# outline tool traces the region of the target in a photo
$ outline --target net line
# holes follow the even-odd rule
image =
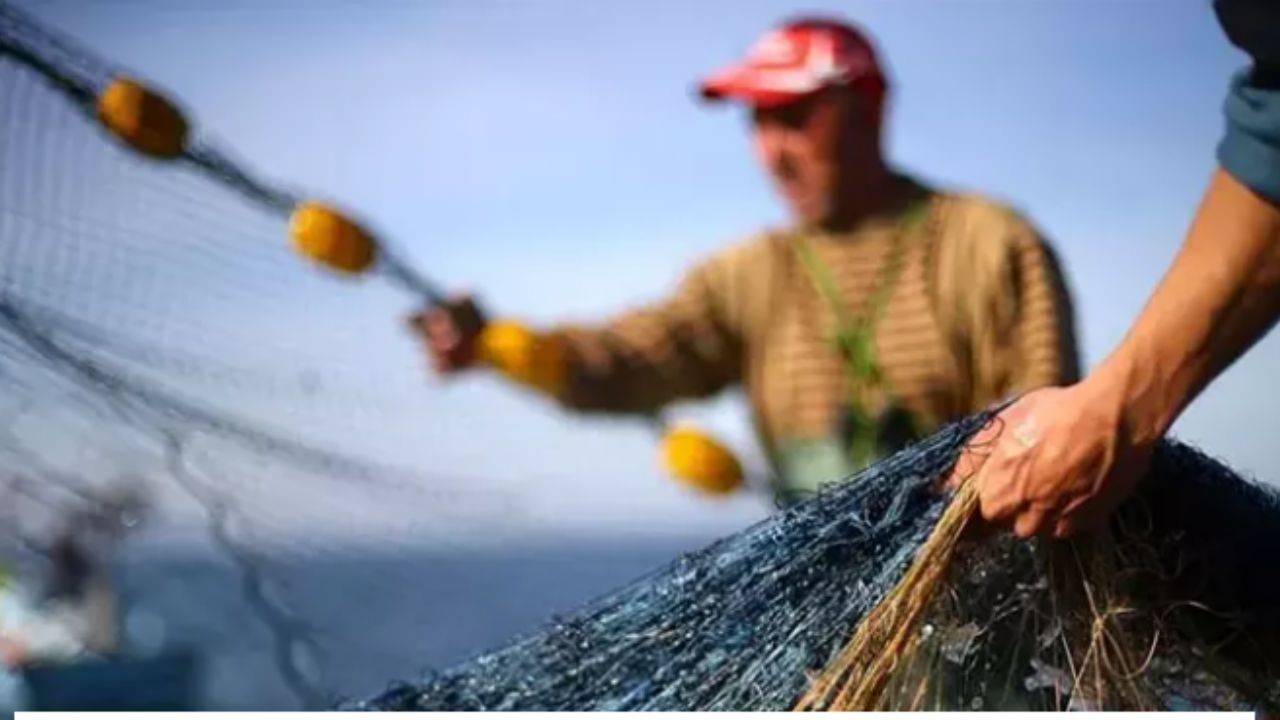
[[[339,483],[361,491],[433,505],[471,484],[454,477],[439,487],[414,471],[338,450],[298,432],[310,422],[324,439],[350,434],[352,410],[394,424],[376,393],[335,394],[363,376],[380,385],[375,373],[362,371],[348,298],[328,289],[334,281],[310,271],[283,247],[283,224],[299,201],[298,195],[257,178],[227,151],[197,136],[172,163],[143,159],[107,137],[97,124],[95,102],[105,86],[126,72],[0,1],[0,291],[0,382],[16,404],[6,419],[17,425],[32,409],[56,407],[39,420],[45,429],[61,428],[59,412],[72,415],[78,424],[109,423],[113,432],[158,458],[168,477],[204,508],[210,536],[239,569],[246,601],[271,631],[277,670],[305,706],[324,706],[332,696],[314,666],[323,665],[314,627],[290,611],[279,590],[269,591],[269,574],[245,530],[269,527],[264,509],[284,493],[248,479],[278,466],[308,482]],[[6,490],[50,506],[101,503],[98,482],[39,462],[49,451],[7,431],[0,460]],[[308,306],[336,321],[309,322],[290,335],[251,326],[256,306]],[[434,290],[384,248],[378,270],[429,297]],[[320,374],[280,372],[321,347],[353,350],[328,357]],[[351,510],[320,495],[312,504],[334,516]],[[196,458],[192,445],[213,439],[220,444]],[[221,349],[232,348],[251,363],[223,360]],[[483,499],[484,488],[467,488],[466,492]],[[225,442],[237,448],[228,458]],[[311,348],[293,345],[301,337]]]

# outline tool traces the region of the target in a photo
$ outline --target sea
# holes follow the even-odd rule
[[[280,620],[266,617],[246,592],[244,567],[210,547],[151,547],[122,554],[117,573],[126,646],[136,657],[180,651],[195,655],[197,670],[195,706],[209,710],[288,710],[371,697],[398,681],[410,681],[536,630],[556,615],[569,614],[587,602],[665,565],[682,553],[710,543],[711,537],[583,539],[515,547],[444,551],[434,548],[370,550],[316,554],[274,553],[256,557],[251,567],[265,578],[265,601],[284,612],[305,640],[280,653]],[[288,683],[282,664],[292,664],[312,689],[320,689],[323,700]]]

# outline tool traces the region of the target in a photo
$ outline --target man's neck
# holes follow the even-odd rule
[[[857,184],[857,189],[848,194],[830,221],[821,224],[821,230],[837,233],[847,232],[874,218],[893,215],[901,211],[910,201],[914,194],[915,185],[908,179],[882,164],[878,164],[864,175],[865,179]]]

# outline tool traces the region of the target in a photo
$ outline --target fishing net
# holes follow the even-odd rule
[[[785,710],[794,707],[870,709],[1273,709],[1280,698],[1276,643],[1280,609],[1280,581],[1256,561],[1280,550],[1280,494],[1242,480],[1226,467],[1182,444],[1164,442],[1138,495],[1123,506],[1106,533],[1068,543],[1037,545],[1000,537],[957,542],[954,560],[932,587],[910,586],[913,597],[926,597],[920,621],[905,627],[909,642],[888,654],[886,636],[851,658],[841,652],[861,621],[901,583],[913,559],[925,555],[950,499],[935,488],[983,417],[950,428],[812,499],[622,589],[524,639],[413,684],[400,684],[354,708],[415,710]],[[857,686],[871,664],[888,661],[893,667],[865,706],[835,691],[841,684]],[[853,665],[861,673],[816,684]]]
[[[171,627],[170,641],[263,647],[275,660],[218,652],[213,676],[282,675],[292,690],[270,704],[325,706],[333,693],[332,663],[371,664],[378,647],[357,648],[329,625],[350,614],[361,599],[323,601],[333,590],[305,586],[293,571],[306,556],[341,560],[345,548],[370,546],[391,535],[403,544],[425,535],[436,548],[479,515],[519,505],[522,498],[508,487],[460,472],[439,478],[419,471],[426,453],[418,431],[436,421],[422,402],[423,369],[416,353],[368,353],[367,347],[409,346],[400,321],[414,301],[381,282],[349,282],[311,267],[289,248],[287,224],[296,200],[291,193],[255,179],[205,136],[195,133],[178,157],[160,160],[144,156],[106,132],[97,118],[97,98],[122,71],[0,2],[0,546],[9,562],[40,568],[47,538],[82,517],[117,517],[136,525],[145,504],[162,507],[172,527],[209,526],[212,554],[235,567],[226,584],[243,590],[244,598],[218,605],[231,592],[204,584],[181,563],[156,577],[138,603],[187,604],[185,625]],[[412,567],[386,563],[379,572],[349,574],[342,580],[385,590],[415,586]],[[230,638],[183,630],[206,622],[234,632]],[[396,271],[395,259],[385,251],[378,272]],[[247,610],[257,614],[232,622],[217,616]]]
[[[372,282],[330,292],[332,279],[309,271],[280,242],[296,196],[256,179],[202,136],[194,137],[173,160],[153,161],[107,137],[95,118],[95,102],[119,71],[0,3],[0,464],[6,497],[20,499],[28,510],[0,525],[21,528],[36,505],[105,504],[126,515],[134,510],[101,490],[124,477],[164,477],[207,517],[212,536],[238,566],[247,600],[270,630],[277,667],[305,705],[325,705],[333,698],[323,655],[358,653],[358,636],[335,641],[295,611],[299,595],[273,582],[257,551],[280,532],[320,522],[340,530],[365,510],[446,504],[485,491],[483,483],[414,474],[413,411],[403,405],[418,371],[362,352],[377,329],[364,319],[401,313],[394,291]],[[1266,564],[1280,549],[1280,499],[1188,447],[1163,443],[1147,479],[1104,532],[1069,543],[1019,543],[1005,537],[972,538],[962,533],[974,507],[971,489],[952,497],[935,489],[985,415],[966,420],[795,507],[675,563],[495,651],[349,705],[366,709],[557,709],[1128,708],[1274,708],[1280,700],[1277,670],[1280,582]],[[414,514],[390,511],[380,531],[412,535]],[[414,285],[406,265],[386,253],[377,271]],[[381,430],[360,452],[344,451],[371,421]],[[290,501],[302,492],[311,500],[305,513]]]

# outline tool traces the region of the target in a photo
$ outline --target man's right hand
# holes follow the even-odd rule
[[[1039,535],[1067,538],[1078,531],[1098,526],[1132,491],[1146,470],[1161,430],[1146,430],[1130,416],[1124,387],[1105,366],[1083,381],[1067,388],[1043,388],[1029,393],[1002,411],[969,442],[948,483],[954,487],[972,475],[978,491],[981,515],[989,525],[1009,527],[1021,539]]]
[[[452,374],[473,366],[477,360],[477,341],[486,324],[486,318],[471,295],[462,295],[454,298],[445,304],[433,307],[410,317],[409,322],[414,331],[422,338],[434,370],[441,375]]]

